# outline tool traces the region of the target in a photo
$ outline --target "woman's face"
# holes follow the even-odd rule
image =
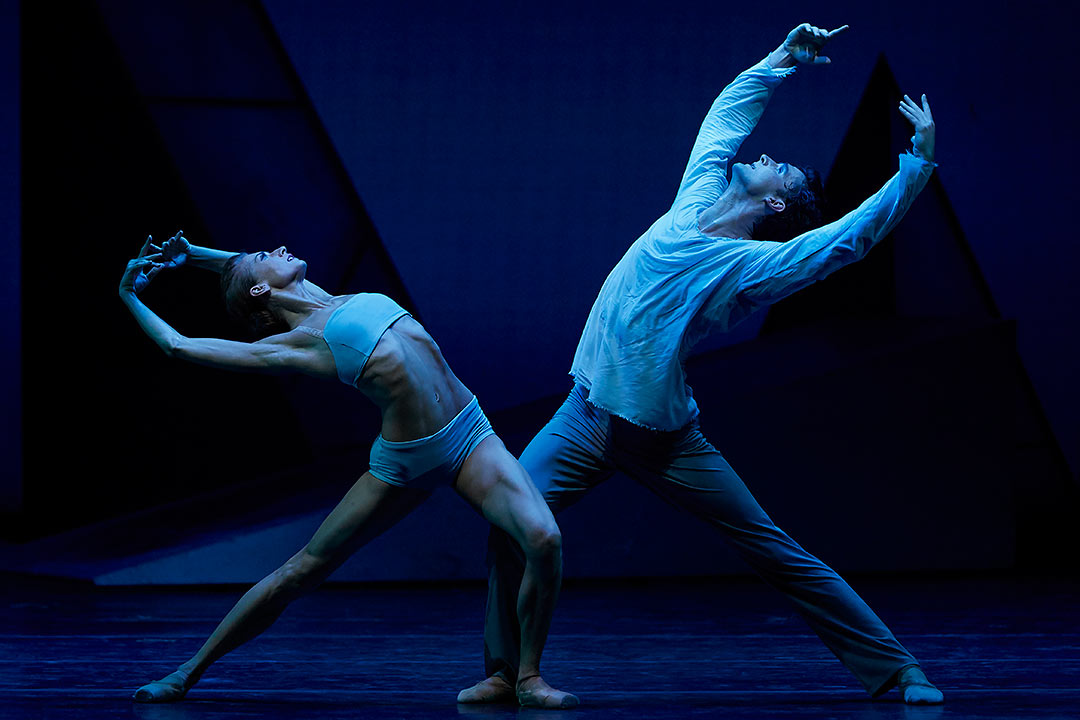
[[[288,287],[294,283],[302,281],[306,274],[306,262],[288,253],[285,246],[281,246],[272,251],[262,251],[250,254],[243,259],[249,265],[252,276],[259,282],[264,282],[272,288],[281,289]]]

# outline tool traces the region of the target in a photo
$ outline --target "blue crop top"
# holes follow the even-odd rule
[[[361,293],[352,297],[332,313],[326,324],[322,334],[333,355],[340,381],[355,387],[367,361],[385,331],[397,320],[409,313],[385,295],[370,293]]]

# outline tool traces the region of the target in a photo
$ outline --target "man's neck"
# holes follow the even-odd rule
[[[754,224],[763,216],[761,202],[753,199],[733,186],[729,186],[717,201],[699,215],[697,223],[699,231],[707,237],[749,238]]]

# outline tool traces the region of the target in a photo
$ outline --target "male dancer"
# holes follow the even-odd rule
[[[582,334],[571,369],[575,384],[567,400],[520,457],[554,513],[570,505],[618,470],[716,526],[762,579],[790,597],[815,632],[874,697],[899,684],[906,703],[941,703],[944,695],[928,681],[916,661],[872,611],[838,575],[775,526],[719,452],[703,437],[697,422],[698,409],[685,380],[682,363],[692,346],[710,330],[727,330],[756,309],[772,303],[858,259],[895,227],[932,172],[935,128],[925,94],[921,106],[906,96],[899,110],[915,127],[913,154],[901,155],[899,172],[860,207],[833,223],[804,233],[820,221],[814,178],[807,172],[764,155],[752,164],[736,164],[728,181],[727,165],[758,121],[775,87],[799,64],[824,64],[830,61],[819,53],[826,42],[848,26],[830,32],[802,23],[766,59],[739,75],[717,98],[702,126],[672,208],[633,244],[605,281]],[[513,701],[519,644],[514,597],[522,567],[521,556],[507,536],[495,530],[491,538],[489,591],[485,631],[486,679],[459,694],[459,703]],[[786,243],[761,240],[787,227]]]

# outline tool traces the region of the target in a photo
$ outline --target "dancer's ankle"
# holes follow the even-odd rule
[[[174,672],[183,676],[184,680],[184,688],[190,688],[198,681],[201,676],[201,672],[197,674],[192,666],[186,663],[178,667]]]
[[[523,667],[519,669],[515,684],[520,686],[524,682],[533,678],[537,678],[542,677],[538,668],[527,668]]]

